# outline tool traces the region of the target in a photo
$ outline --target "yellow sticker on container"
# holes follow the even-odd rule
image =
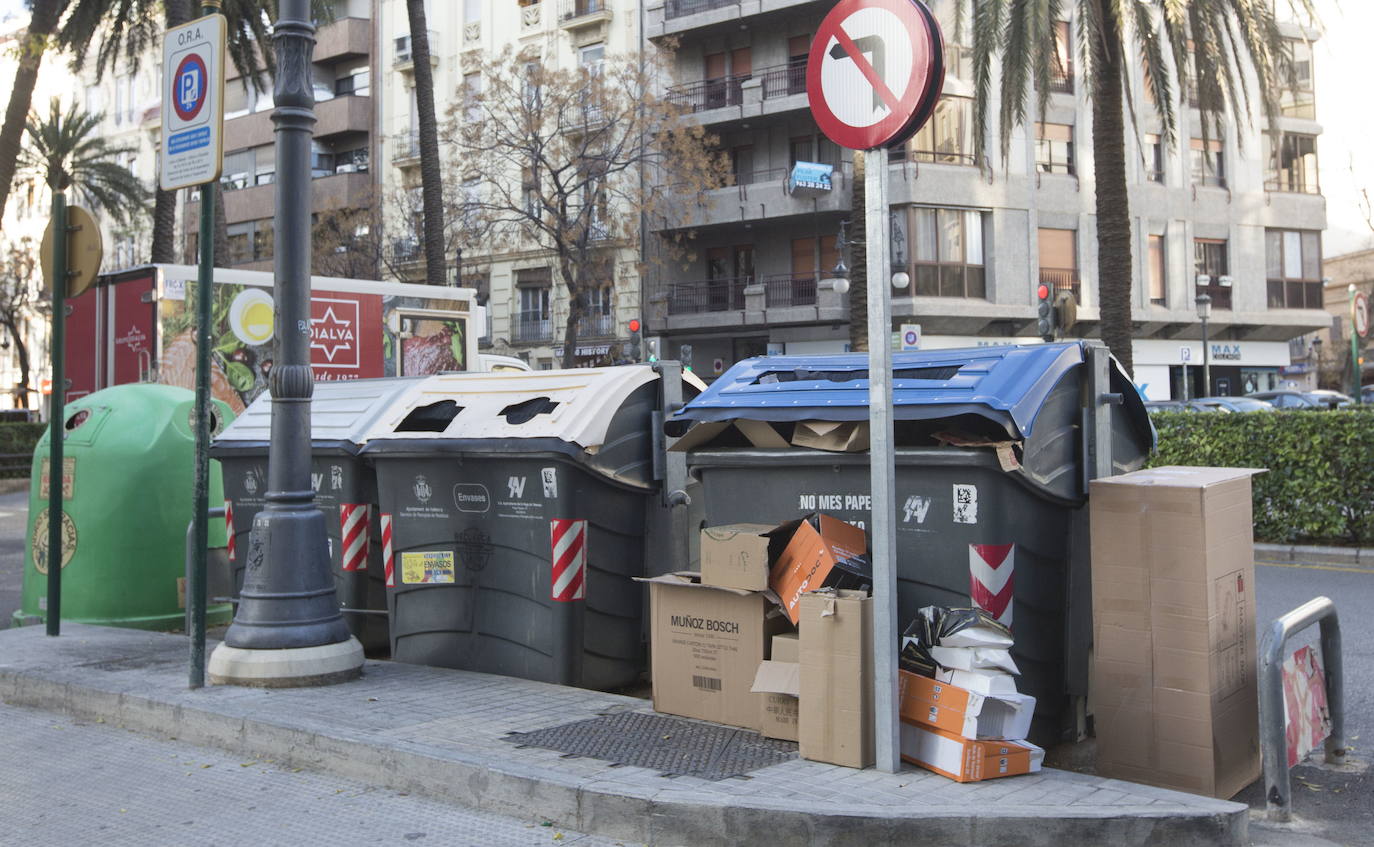
[[[62,487],[64,500],[71,500],[73,496],[76,457],[63,457]],[[44,457],[41,462],[40,497],[44,500],[48,500],[50,489],[51,467],[50,458]]]
[[[401,553],[401,581],[405,584],[453,584],[455,580],[455,557],[453,551],[419,551]]]

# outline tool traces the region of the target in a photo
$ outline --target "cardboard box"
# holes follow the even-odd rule
[[[766,737],[794,741],[798,741],[798,701],[800,689],[799,638],[797,632],[773,635],[770,661],[761,662],[751,690],[760,695],[760,732]]]
[[[900,714],[903,719],[923,723],[966,738],[1022,739],[1029,733],[1036,699],[1030,695],[1016,693],[993,695],[985,695],[905,671],[898,671],[898,697]]]
[[[765,535],[775,527],[767,525],[741,523],[701,529],[700,550],[702,583],[706,585],[753,591],[768,590],[769,569],[768,548],[769,539]]]
[[[696,573],[680,573],[642,580],[650,585],[651,667],[655,711],[754,729],[759,729],[759,698],[750,689],[770,636],[785,625],[785,617],[760,593],[701,585]]]
[[[1252,469],[1188,467],[1163,467],[1092,481],[1090,499],[1094,644],[1092,682],[1099,774],[1228,799],[1257,778],[1261,770],[1258,731],[1251,488]]]
[[[788,441],[768,422],[740,419],[733,421],[710,421],[698,422],[668,448],[669,452],[683,452],[719,441],[722,446],[748,446],[767,449],[780,449],[789,447]]]
[[[784,524],[769,532],[769,554],[771,565],[769,584],[794,624],[800,620],[800,600],[805,593],[824,587],[859,590],[871,587],[871,567],[867,558],[867,538],[864,530],[826,514],[814,514]]]
[[[800,658],[799,747],[801,757],[860,769],[875,762],[872,705],[872,600],[866,592],[826,589],[802,595],[800,602]]]
[[[802,421],[796,423],[791,440],[791,446],[838,452],[861,452],[869,449],[869,429],[867,421],[838,422],[834,421]]]
[[[901,758],[961,783],[979,781],[992,778],[1038,772],[1043,765],[1044,750],[1026,741],[973,740],[924,725],[903,721],[900,730]]]

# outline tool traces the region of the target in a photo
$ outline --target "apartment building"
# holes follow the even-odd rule
[[[466,90],[481,90],[479,65],[510,46],[521,62],[537,63],[546,68],[574,68],[600,63],[607,57],[637,53],[641,46],[640,6],[631,0],[465,0],[461,2],[426,4],[437,116],[442,121]],[[455,252],[448,273],[477,290],[489,317],[482,349],[519,357],[539,368],[559,367],[569,305],[551,253],[532,242],[498,251],[480,243]],[[408,15],[403,0],[383,0],[377,25],[385,35],[384,157],[387,163],[385,196],[393,205],[399,198],[414,197],[412,212],[420,210],[418,133]],[[615,258],[605,263],[607,278],[594,288],[580,326],[575,355],[578,365],[600,365],[623,359],[627,352],[629,319],[638,317],[640,298],[637,244],[620,244],[609,247]],[[402,279],[422,276],[419,224],[402,225],[387,231]],[[445,158],[445,191],[457,196],[482,190],[482,174],[466,170],[440,147]]]
[[[312,143],[312,218],[316,223],[331,215],[348,229],[330,251],[356,250],[364,255],[333,274],[376,278],[382,268],[372,247],[373,235],[365,217],[354,214],[374,208],[379,196],[379,177],[372,165],[378,153],[377,112],[372,83],[378,72],[375,34],[376,0],[332,0],[332,20],[318,26],[311,65],[316,121]],[[275,137],[271,114],[274,105],[270,79],[264,92],[245,84],[231,62],[226,69],[223,169],[219,185],[224,197],[230,255],[226,265],[253,270],[273,269]],[[199,226],[199,191],[192,191],[180,220],[188,262],[194,260]],[[154,130],[161,116],[153,114]]]
[[[768,353],[839,352],[848,348],[848,299],[832,287],[838,236],[851,215],[854,156],[820,135],[807,107],[805,72],[812,33],[833,4],[816,0],[645,0],[645,39],[658,44],[676,40],[677,96],[684,98],[730,156],[736,184],[714,191],[709,208],[663,235],[693,233],[695,261],[666,267],[646,281],[648,332],[664,337],[664,356],[690,346],[697,372],[708,379],[741,358]],[[1135,378],[1150,399],[1178,396],[1187,373],[1190,393],[1238,394],[1285,384],[1282,370],[1294,364],[1289,342],[1330,323],[1322,308],[1321,234],[1326,209],[1316,178],[1317,123],[1309,44],[1319,34],[1285,22],[1300,82],[1283,95],[1282,148],[1271,152],[1261,117],[1206,140],[1189,93],[1181,92],[1179,133],[1168,145],[1150,108],[1139,109],[1140,139],[1128,141],[1127,160],[1133,231]],[[920,323],[925,348],[1035,342],[1035,290],[1041,282],[1074,292],[1080,308],[1072,336],[1096,337],[1099,321],[1090,105],[1076,69],[1072,16],[1058,23],[1063,71],[1054,76],[1046,113],[1012,130],[1010,155],[979,163],[974,154],[970,52],[955,38],[953,0],[939,0],[932,7],[945,26],[947,76],[941,101],[928,125],[889,157],[893,272],[906,271],[912,284],[893,293],[894,324]],[[1196,297],[1211,297],[1208,340],[1212,384],[1203,389],[1202,336]],[[988,149],[995,150],[999,131],[994,110]]]

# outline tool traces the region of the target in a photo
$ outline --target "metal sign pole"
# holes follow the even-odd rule
[[[888,190],[888,160],[886,148],[874,148],[865,152],[865,234],[867,255],[871,495],[871,543],[874,584],[873,634],[875,743],[877,769],[895,774],[900,768],[900,728],[896,693],[897,667],[897,592],[894,513],[895,491],[892,397],[892,365]]]
[[[64,405],[65,395],[64,349],[65,339],[65,305],[68,269],[68,219],[65,193],[60,191],[53,195],[53,247],[51,364],[49,416],[49,480],[46,635],[60,636],[61,578],[63,555],[62,533]]]

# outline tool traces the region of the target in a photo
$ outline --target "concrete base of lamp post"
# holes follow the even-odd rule
[[[209,657],[208,672],[211,684],[285,688],[324,685],[348,681],[361,676],[364,657],[363,648],[356,638],[350,637],[347,641],[319,646],[282,649],[245,649],[219,644]]]

